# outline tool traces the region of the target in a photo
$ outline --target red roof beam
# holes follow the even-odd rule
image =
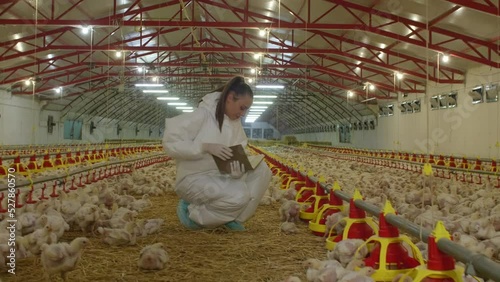
[[[476,10],[482,12],[498,16],[500,16],[500,7],[489,1],[484,1],[488,4],[482,4],[475,1],[465,0],[446,0],[446,1],[460,5],[460,6]]]

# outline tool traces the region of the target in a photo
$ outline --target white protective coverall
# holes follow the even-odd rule
[[[221,92],[215,92],[205,95],[198,108],[193,112],[166,119],[165,130],[163,140],[163,145],[168,155],[176,160],[177,170],[175,191],[179,196],[190,204],[188,208],[190,219],[198,224],[209,228],[216,227],[231,221],[244,222],[254,215],[260,201],[269,185],[272,175],[270,169],[263,160],[254,171],[249,171],[239,179],[234,179],[229,176],[220,173],[212,156],[202,151],[202,143],[216,143],[231,146],[241,144],[244,148],[247,144],[247,139],[240,120],[231,120],[225,115],[221,133],[215,114],[216,106],[220,96]]]

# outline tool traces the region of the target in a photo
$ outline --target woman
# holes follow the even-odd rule
[[[253,216],[261,199],[271,180],[271,172],[265,162],[261,162],[254,171],[245,172],[243,165],[237,162],[231,163],[231,175],[222,175],[219,171],[214,160],[213,155],[227,161],[232,155],[230,146],[241,144],[245,148],[248,141],[240,120],[253,103],[253,93],[249,85],[244,82],[244,78],[237,76],[229,81],[222,89],[204,96],[198,108],[193,112],[180,115],[166,120],[166,125],[163,141],[163,145],[168,155],[176,160],[177,169],[176,184],[175,190],[181,199],[177,208],[177,214],[182,224],[189,229],[211,228],[223,225],[232,230],[245,230],[243,223]]]

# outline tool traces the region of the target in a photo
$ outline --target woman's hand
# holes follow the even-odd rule
[[[245,173],[245,169],[244,164],[240,164],[240,162],[238,161],[234,161],[230,163],[231,172],[230,176],[234,179],[238,179],[242,177]]]
[[[206,143],[202,144],[202,149],[203,151],[213,155],[223,160],[227,160],[231,158],[233,156],[232,151],[229,147],[226,146],[221,144],[209,143]]]

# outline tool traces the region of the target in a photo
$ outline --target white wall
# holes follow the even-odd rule
[[[334,146],[348,146],[360,148],[395,150],[423,153],[441,154],[472,157],[491,158],[500,158],[500,148],[495,145],[500,141],[500,102],[492,103],[483,103],[472,105],[471,98],[467,93],[479,84],[500,83],[500,70],[487,67],[479,67],[468,71],[465,80],[465,84],[451,85],[446,85],[430,82],[427,86],[427,94],[411,94],[405,98],[400,98],[401,102],[421,97],[422,105],[421,113],[403,114],[397,107],[398,102],[394,101],[394,115],[387,117],[378,117],[376,130],[351,131],[351,144],[338,143],[338,132],[300,134],[296,136],[299,141],[325,141],[332,142]],[[448,109],[430,110],[430,96],[447,93],[455,90],[458,91],[458,104],[456,108]]]
[[[92,119],[97,127],[91,136],[90,131],[90,118],[86,116],[81,116],[74,114],[70,114],[61,119],[61,112],[43,110],[43,104],[32,98],[32,96],[13,96],[4,90],[0,90],[0,145],[52,144],[71,143],[97,143],[102,142],[106,139],[160,139],[159,127],[141,124],[138,124],[140,131],[136,137],[135,133],[136,123],[131,123],[119,122],[123,129],[118,136],[116,132],[116,125],[119,121],[106,119],[100,120],[97,116]],[[82,129],[82,140],[76,140],[64,139],[64,119],[77,118],[84,121]],[[53,133],[49,134],[47,128],[47,120],[49,115],[52,115],[56,124],[53,129]],[[149,129],[152,128],[152,135],[149,137]]]

